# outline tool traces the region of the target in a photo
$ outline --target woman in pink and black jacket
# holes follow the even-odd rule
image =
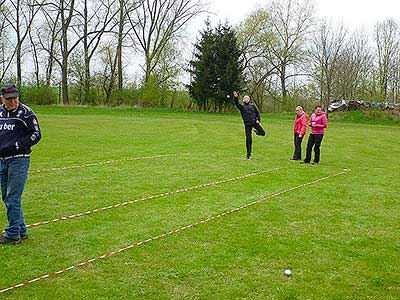
[[[320,148],[322,140],[324,135],[324,131],[327,126],[327,118],[320,105],[315,107],[315,113],[311,117],[309,123],[310,128],[311,126],[311,133],[308,140],[307,148],[306,153],[306,157],[303,163],[307,164],[311,162],[311,155],[312,150],[313,146],[315,155],[313,164],[316,165],[320,162]]]
[[[306,133],[307,127],[307,120],[308,116],[304,111],[303,107],[301,106],[297,106],[296,109],[296,118],[294,122],[294,142],[295,150],[293,156],[290,160],[301,160],[301,156],[302,152],[301,146],[303,138]]]

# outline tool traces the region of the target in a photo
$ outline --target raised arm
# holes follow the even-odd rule
[[[241,112],[243,108],[242,106],[239,102],[238,97],[239,97],[239,93],[236,91],[233,92],[234,99],[234,103],[237,108],[238,108]]]

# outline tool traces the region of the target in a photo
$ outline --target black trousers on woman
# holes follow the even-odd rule
[[[299,138],[299,133],[294,133],[294,142],[295,150],[293,156],[293,160],[301,160],[301,156],[302,152],[301,146],[303,139],[304,136],[300,137]]]
[[[247,157],[250,157],[252,152],[252,129],[254,128],[256,134],[258,135],[265,136],[265,132],[263,128],[258,124],[254,124],[256,125],[245,125],[246,143]]]
[[[310,163],[311,159],[312,149],[314,146],[314,154],[315,152],[314,161],[315,163],[319,163],[320,159],[320,148],[324,134],[310,134],[307,145],[306,156],[304,162],[309,163]]]

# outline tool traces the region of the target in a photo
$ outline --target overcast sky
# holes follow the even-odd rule
[[[351,29],[358,29],[362,27],[366,29],[372,29],[375,23],[392,17],[400,23],[400,0],[315,0],[316,14],[319,17],[326,17],[334,22],[340,22],[341,21]],[[223,21],[228,20],[230,24],[236,25],[241,21],[256,8],[265,6],[270,1],[266,0],[208,0],[210,6],[210,10],[216,14],[211,16],[213,21],[217,23],[219,19]],[[195,27],[201,26],[204,22],[205,16],[197,22]]]

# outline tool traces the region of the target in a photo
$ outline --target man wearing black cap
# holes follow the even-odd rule
[[[3,104],[0,108],[0,174],[2,198],[5,204],[6,208],[8,223],[4,235],[0,237],[0,244],[18,244],[22,240],[27,238],[27,230],[22,212],[21,199],[28,173],[30,161],[31,146],[37,144],[41,138],[41,132],[37,118],[33,111],[25,105],[19,102],[19,92],[15,85],[11,84],[7,84],[2,87],[1,92],[1,100]]]

